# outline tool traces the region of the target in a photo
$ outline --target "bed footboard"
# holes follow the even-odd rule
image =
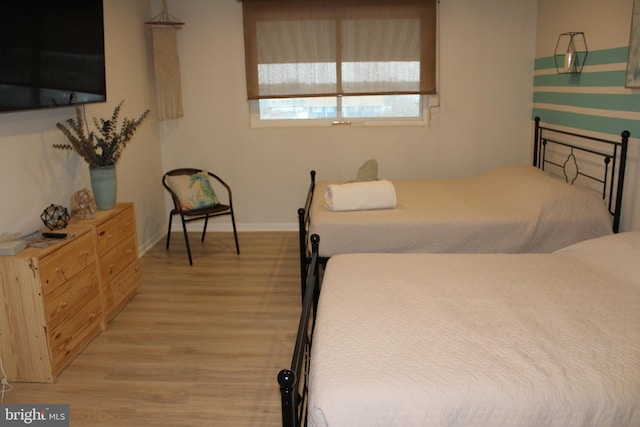
[[[307,391],[308,391],[306,382],[309,365],[309,358],[312,342],[312,338],[320,284],[318,258],[319,237],[314,234],[311,238],[311,259],[307,275],[306,290],[303,294],[303,303],[295,345],[290,368],[281,370],[276,377],[280,387],[282,412],[282,427],[297,427],[306,425]]]

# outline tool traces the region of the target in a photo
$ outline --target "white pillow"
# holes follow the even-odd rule
[[[580,242],[558,250],[554,253],[562,253],[571,254],[584,260],[590,264],[606,270],[614,275],[636,283],[640,286],[640,231],[630,231],[613,234]]]

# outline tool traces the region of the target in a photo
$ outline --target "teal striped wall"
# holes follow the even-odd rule
[[[581,74],[558,74],[553,57],[543,57],[535,60],[535,69],[532,117],[539,116],[544,123],[615,135],[619,135],[622,130],[630,130],[632,138],[640,138],[640,89],[624,88],[628,50],[627,46],[618,48],[607,49],[589,52]]]

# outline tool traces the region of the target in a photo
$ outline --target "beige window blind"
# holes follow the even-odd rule
[[[435,74],[436,42],[436,0],[243,0],[247,93],[249,99],[349,95],[412,94],[436,94]]]

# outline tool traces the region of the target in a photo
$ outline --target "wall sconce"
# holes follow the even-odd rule
[[[574,74],[581,73],[583,67],[585,63],[588,52],[585,36],[583,32],[567,32],[559,35],[554,54],[554,60],[556,68],[558,74]]]

